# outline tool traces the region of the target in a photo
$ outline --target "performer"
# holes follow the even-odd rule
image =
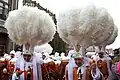
[[[108,56],[104,56],[104,52],[99,52],[98,55],[95,60],[97,64],[97,66],[102,74],[103,74],[104,79],[106,80],[110,78],[110,75],[112,75],[111,70],[111,64],[112,64],[111,60]]]
[[[78,67],[76,63],[75,62],[74,58],[71,57],[70,61],[69,59],[69,62],[66,67],[65,74],[65,80],[78,80],[77,69]],[[76,73],[75,74],[75,72],[76,72]],[[74,75],[73,76],[73,74],[74,74]],[[75,77],[75,75],[76,75],[76,76]]]
[[[11,59],[15,57],[15,51],[13,49],[10,53]]]
[[[56,31],[55,25],[51,17],[44,11],[37,9],[39,8],[33,7],[24,6],[20,9],[11,11],[5,23],[5,26],[8,31],[9,36],[11,40],[15,43],[19,45],[23,45],[23,50],[22,54],[17,60],[15,66],[14,75],[13,73],[12,80],[20,79],[18,80],[42,80],[41,69],[41,63],[37,62],[36,57],[33,53],[34,53],[34,47],[37,45],[42,45],[52,40],[54,35]],[[12,15],[14,14],[15,16]],[[17,19],[17,23],[16,21]],[[28,15],[30,16],[27,16]]]
[[[100,80],[102,76],[101,77],[100,72],[95,65],[95,61],[90,59],[91,58],[83,57],[82,61],[82,65],[80,67],[79,65],[79,70],[78,70],[81,76],[81,79],[79,80]],[[94,64],[94,65],[93,66],[93,64]]]
[[[96,63],[92,63],[91,66],[91,73],[93,80],[104,80],[103,77],[102,73],[100,71],[96,65]]]
[[[119,56],[120,58],[120,54],[118,54],[117,57],[114,57],[114,63],[112,65],[112,73],[113,73],[111,77],[111,80],[120,80],[120,62],[118,58]]]
[[[65,70],[66,74],[66,80],[103,80],[102,77],[103,77],[102,74],[96,65],[95,61],[90,59],[90,58],[85,57],[81,56],[76,57],[76,56],[72,57],[71,58],[69,61],[68,65],[66,67],[66,72]],[[73,56],[75,54],[71,55]]]
[[[7,69],[7,65],[8,61],[3,57],[1,57],[0,60],[0,79],[3,80],[9,80],[9,74]]]
[[[26,50],[22,52],[24,53],[17,59],[15,67],[16,67],[15,73],[13,74],[12,79],[13,80],[17,80],[15,79],[22,80],[42,80],[41,66],[41,62],[37,62],[36,57],[37,56],[33,56],[35,55],[30,52],[30,51]]]

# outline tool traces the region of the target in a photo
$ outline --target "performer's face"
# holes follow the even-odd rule
[[[118,55],[118,59],[120,62],[120,55]]]
[[[114,62],[119,62],[119,58],[117,57],[115,57],[114,60]]]
[[[14,58],[15,55],[13,54],[11,54],[11,58]]]
[[[42,55],[42,56],[43,61],[46,57],[45,55]]]
[[[104,57],[102,53],[99,53],[99,57],[102,58]]]
[[[96,64],[94,62],[91,66],[91,70],[95,72],[96,68]]]
[[[23,54],[24,60],[28,62],[29,62],[32,56],[29,54]]]
[[[75,61],[75,63],[79,66],[82,64],[83,58],[76,58]]]

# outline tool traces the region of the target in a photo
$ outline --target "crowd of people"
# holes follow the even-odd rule
[[[0,60],[0,79],[5,80],[120,80],[120,58],[119,49],[112,52],[114,53],[104,51],[106,50],[106,46],[112,44],[115,40],[118,35],[118,29],[113,20],[112,17],[107,10],[103,7],[99,7],[95,5],[90,3],[90,4],[76,8],[67,9],[59,12],[59,14],[55,14],[54,16],[56,16],[57,26],[54,22],[51,17],[51,14],[46,13],[43,8],[41,11],[38,6],[30,6],[27,4],[24,6],[19,7],[17,10],[10,11],[4,25],[8,32],[9,38],[15,43],[23,46],[23,51],[11,51],[10,54],[4,54],[4,55]],[[58,33],[60,38],[67,44],[70,46],[74,47],[74,49],[70,49],[68,53],[60,53],[56,52],[55,55],[50,55],[51,48],[49,52],[44,52],[45,48],[35,51],[34,48],[37,44],[37,46],[41,46],[55,39],[55,35],[56,31]],[[91,57],[87,55],[85,49],[91,46],[96,46],[100,49],[96,52]],[[54,45],[56,45],[56,41],[58,41],[57,36]]]
[[[51,55],[45,52],[41,53],[39,53],[33,52],[35,53],[31,53],[28,51],[22,51],[24,52],[16,51],[16,53],[13,49],[10,53],[11,54],[4,54],[4,56],[1,56],[0,59],[0,72],[1,70],[0,76],[2,80],[119,80],[120,78],[120,56],[119,49],[115,49],[113,55],[109,55],[109,53],[105,52],[95,52],[95,54],[90,57],[85,56],[81,56],[79,52],[77,52],[74,50],[70,50],[67,55],[66,57],[65,54],[66,53],[61,53],[61,55],[57,52],[56,51],[55,55]]]

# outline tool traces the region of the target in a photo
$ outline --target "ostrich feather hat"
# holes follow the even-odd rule
[[[28,50],[30,49],[34,50],[34,46],[37,44],[38,40],[40,45],[48,42],[51,40],[52,40],[53,36],[54,35],[56,30],[55,25],[52,19],[47,13],[43,11],[38,9],[39,8],[33,7],[24,6],[20,9],[16,10],[10,12],[8,17],[5,23],[5,27],[7,28],[10,39],[14,42],[18,44],[28,44],[27,46],[27,48],[29,44],[29,46]]]

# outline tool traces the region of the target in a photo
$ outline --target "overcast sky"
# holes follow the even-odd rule
[[[35,0],[38,2],[44,7],[49,9],[50,10],[55,13],[59,13],[59,11],[67,8],[72,7],[81,6],[89,3],[93,3],[98,6],[100,6],[106,8],[113,18],[114,19],[114,23],[116,24],[120,31],[120,0]],[[120,47],[120,32],[119,30],[118,36],[113,44],[107,47],[112,48],[110,47],[116,48]],[[19,2],[19,8],[21,5],[21,1],[23,0],[19,0],[20,4]]]

